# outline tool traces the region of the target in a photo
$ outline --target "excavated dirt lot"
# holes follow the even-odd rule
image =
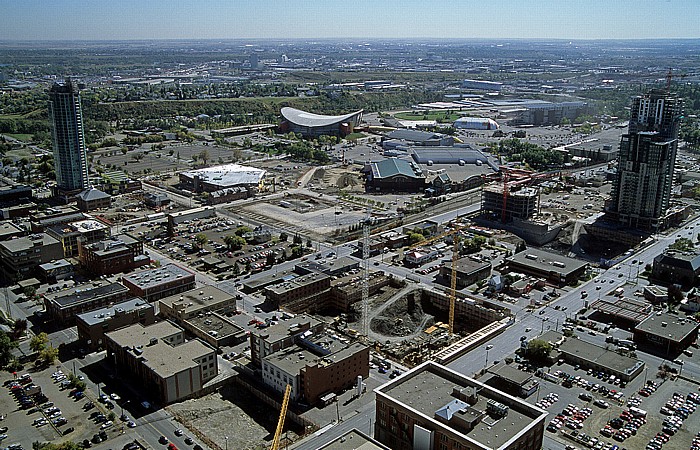
[[[239,391],[234,387],[226,387],[221,389],[220,393],[213,393],[204,397],[186,401],[167,407],[189,431],[199,439],[204,441],[215,449],[230,449],[255,450],[268,448],[278,418],[276,413],[265,405],[246,393]],[[296,438],[290,430],[289,435],[290,440]],[[228,446],[225,438],[228,437]]]

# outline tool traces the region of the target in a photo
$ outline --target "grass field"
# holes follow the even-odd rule
[[[362,133],[356,132],[354,133],[348,134],[345,138],[346,140],[350,140],[351,141],[366,137],[366,135]]]
[[[7,136],[11,137],[24,142],[28,142],[32,140],[32,134],[14,134],[6,133]]]
[[[421,112],[405,112],[397,113],[393,116],[399,120],[434,120],[438,122],[453,122],[462,116],[451,111],[426,111],[425,113]]]

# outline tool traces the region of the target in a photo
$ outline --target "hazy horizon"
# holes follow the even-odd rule
[[[612,1],[563,2],[555,0],[503,0],[492,3],[438,0],[431,1],[407,0],[400,2],[360,0],[350,3],[337,0],[291,0],[284,2],[272,0],[219,0],[183,1],[150,0],[145,2],[136,0],[107,1],[55,0],[51,2],[0,0],[0,16],[4,18],[0,33],[0,41],[131,41],[154,40],[261,40],[288,39],[302,40],[325,39],[449,39],[590,40],[643,40],[696,39],[700,37],[697,21],[700,16],[700,3],[680,0],[642,1],[620,0]]]

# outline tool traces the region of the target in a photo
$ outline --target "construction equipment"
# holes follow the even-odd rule
[[[291,385],[287,384],[285,390],[278,422],[270,450],[279,450],[280,440],[286,417],[291,391]]]
[[[468,226],[458,226],[446,232],[444,232],[426,240],[421,241],[410,246],[408,250],[427,245],[445,238],[452,235],[453,245],[451,264],[450,290],[449,293],[449,307],[448,318],[449,334],[454,335],[455,304],[456,306],[456,282],[457,278],[456,273],[457,261],[459,258],[459,233]]]
[[[506,167],[508,166],[499,166],[499,172],[492,174],[482,176],[485,182],[490,181],[503,182],[502,194],[501,217],[502,224],[507,222],[508,217],[507,212],[508,200],[511,194],[512,188],[525,184],[533,183],[537,181],[560,177],[562,173],[561,171],[553,171],[537,173],[528,170]]]
[[[372,209],[368,208],[366,217],[363,223],[362,260],[362,283],[361,287],[362,291],[361,308],[361,334],[369,341],[369,263],[370,251],[371,217]]]

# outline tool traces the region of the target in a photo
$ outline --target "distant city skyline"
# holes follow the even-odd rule
[[[121,0],[117,1],[51,0],[0,0],[0,40],[106,40],[191,39],[368,38],[439,38],[530,39],[629,39],[700,38],[700,2],[684,0],[593,0],[574,2],[555,0],[502,0],[486,2],[447,0],[418,1],[358,0],[351,2],[335,0],[170,0]]]

